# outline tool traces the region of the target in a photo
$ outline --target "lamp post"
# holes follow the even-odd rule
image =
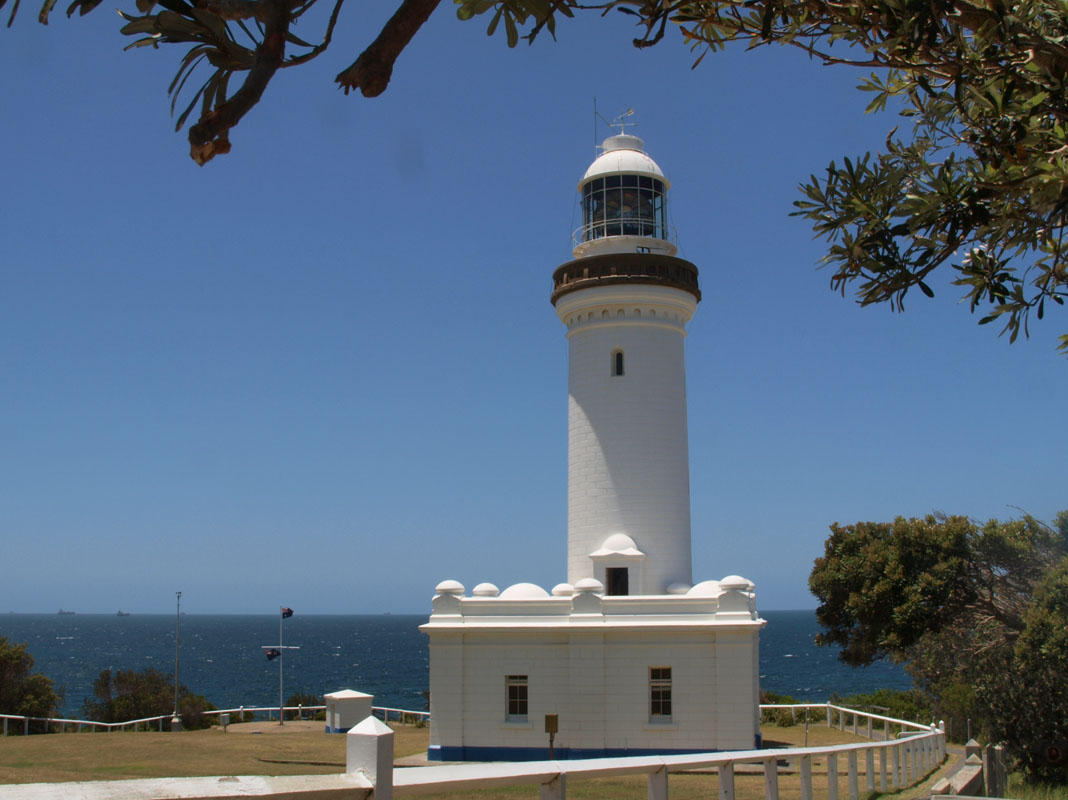
[[[179,670],[179,651],[180,629],[180,602],[182,591],[177,591],[175,648],[174,698],[174,705],[171,723],[171,731],[181,731],[181,722],[178,712]]]

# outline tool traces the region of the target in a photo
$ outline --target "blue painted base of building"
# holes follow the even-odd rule
[[[476,761],[480,762],[497,761],[513,762],[550,760],[548,747],[536,748],[470,746],[430,746],[427,752],[428,761],[443,761],[447,762]],[[662,755],[687,755],[708,752],[719,752],[718,750],[700,749],[646,749],[612,748],[596,749],[574,748],[554,748],[553,756],[554,760],[567,760]],[[761,737],[758,733],[754,745],[756,750],[761,748]]]
[[[346,728],[332,727],[329,725],[325,725],[325,733],[346,733],[352,728]]]

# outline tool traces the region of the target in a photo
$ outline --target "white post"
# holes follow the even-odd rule
[[[856,712],[853,712],[852,717],[852,732],[854,736],[858,736],[858,716]]]
[[[733,762],[728,762],[719,766],[718,770],[719,786],[719,800],[734,800],[735,796],[734,775],[734,766]]]
[[[905,742],[901,741],[897,745],[895,749],[899,750],[898,763],[899,774],[898,785],[901,789],[908,786],[907,773],[907,767],[908,755]]]
[[[832,726],[831,709],[828,704],[826,707],[826,715],[827,727],[829,728]]]
[[[849,750],[847,756],[847,769],[850,800],[859,800],[858,781],[858,762],[856,750]]]
[[[764,778],[765,788],[765,800],[778,800],[778,770],[777,759],[769,758],[763,761]]]
[[[900,788],[901,784],[900,779],[900,744],[895,744],[889,748],[891,751],[891,790],[895,791]]]
[[[838,800],[838,778],[837,753],[831,753],[827,755],[827,800]]]
[[[872,739],[872,719],[869,715],[866,718],[866,735],[869,740]]]
[[[801,783],[800,792],[801,800],[813,800],[812,773],[811,756],[802,756],[800,759],[800,777]]]
[[[888,756],[888,748],[882,747],[879,751],[880,768],[879,781],[879,789],[880,793],[886,793],[887,789]]]
[[[541,784],[539,794],[540,800],[565,800],[566,796],[566,773],[559,773],[547,783]],[[377,791],[375,797],[378,798]]]
[[[283,663],[284,655],[283,634],[284,607],[280,606],[279,627],[279,725],[284,725],[283,677]]]
[[[346,773],[361,773],[373,784],[375,800],[393,800],[393,763],[394,741],[393,731],[374,716],[369,716],[348,731],[346,743]]]
[[[3,736],[7,736],[8,734],[8,718],[4,716],[3,723]]]
[[[875,781],[874,752],[871,748],[865,751],[866,790],[870,794],[875,792]]]
[[[668,771],[665,765],[648,774],[648,800],[668,800],[669,796],[668,791]]]

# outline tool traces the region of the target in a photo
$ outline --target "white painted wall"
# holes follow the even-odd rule
[[[684,351],[685,325],[696,309],[696,299],[689,292],[664,286],[634,284],[592,287],[567,294],[558,300],[556,311],[569,330],[569,366],[568,583],[591,577],[604,580],[589,557],[611,534],[627,533],[646,557],[640,569],[632,568],[630,594],[663,594],[672,583],[691,584],[690,498]],[[612,375],[613,352],[624,352],[624,375]]]
[[[683,634],[660,631],[629,632],[625,630],[539,634],[527,631],[463,633],[463,655],[466,668],[461,676],[443,670],[443,648],[432,634],[431,745],[475,747],[547,747],[548,738],[544,731],[544,714],[559,714],[559,732],[555,740],[556,748],[609,749],[723,750],[752,748],[757,732],[757,688],[752,682],[755,629],[743,632],[694,632]],[[649,715],[649,667],[672,668],[673,715],[670,723],[652,722]],[[526,722],[507,721],[505,679],[510,674],[528,675],[529,714]],[[445,710],[462,703],[462,712]]]

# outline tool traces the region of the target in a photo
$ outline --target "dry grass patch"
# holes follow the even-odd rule
[[[248,723],[230,726],[227,733],[218,728],[177,733],[141,732],[81,733],[0,737],[0,783],[56,782],[140,778],[227,775],[276,775],[327,774],[345,771],[346,736],[324,733],[322,722],[288,722],[283,727],[273,723]],[[400,757],[426,751],[429,729],[393,723],[395,754]]]

